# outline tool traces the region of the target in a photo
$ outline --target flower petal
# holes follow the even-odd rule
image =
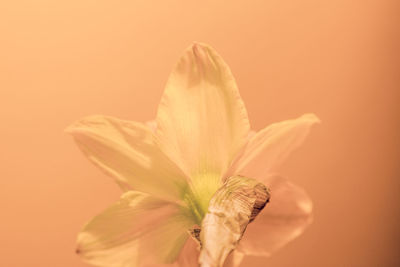
[[[197,177],[202,177],[204,173],[213,173],[215,177],[220,177],[226,170],[236,154],[243,146],[249,131],[249,124],[245,108],[238,91],[236,84],[228,66],[218,54],[209,46],[202,44],[193,44],[184,53],[170,76],[157,113],[157,134],[166,153],[193,179]]]
[[[242,156],[236,160],[231,170],[232,174],[237,174],[262,180],[265,177],[270,173],[275,171],[291,152],[301,145],[309,133],[311,126],[320,121],[314,114],[306,114],[296,119],[284,121],[270,125],[254,135],[248,143]]]
[[[187,182],[184,174],[159,148],[154,139],[152,131],[146,126],[140,123],[121,120],[115,118],[104,116],[91,116],[82,119],[70,126],[66,131],[72,134],[79,147],[92,162],[109,175],[113,177],[127,189],[133,189],[152,194],[171,200],[178,200],[185,190],[187,186]]]
[[[312,221],[312,203],[310,199],[307,195],[304,190],[290,183],[284,178],[275,176],[267,178],[266,185],[271,191],[271,196],[270,203],[262,210],[253,223],[249,224],[237,249],[247,255],[264,256],[268,256],[273,252],[301,234],[304,230]]]
[[[77,252],[87,262],[97,266],[112,267],[129,267],[144,266],[156,263],[172,263],[177,258],[189,235],[187,231],[192,223],[184,218],[180,213],[180,208],[178,205],[158,199],[144,193],[133,191],[128,191],[122,196],[120,200],[87,224],[79,235]]]

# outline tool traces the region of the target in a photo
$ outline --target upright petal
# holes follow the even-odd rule
[[[143,193],[134,191],[128,191],[122,196],[120,200],[87,224],[79,235],[77,253],[87,262],[97,266],[112,267],[134,267],[145,266],[160,263],[171,263],[176,260],[189,235],[187,231],[192,223],[184,218],[180,213],[180,207],[169,202],[166,202]]]
[[[275,171],[291,152],[301,145],[310,131],[311,126],[320,121],[314,114],[306,114],[296,119],[284,121],[270,125],[259,132],[252,136],[245,149],[244,153],[235,162],[230,171],[233,174],[237,174],[262,180],[270,173]]]
[[[236,154],[244,144],[249,131],[249,124],[246,111],[240,96],[234,79],[228,66],[218,54],[209,46],[202,44],[192,44],[184,53],[170,76],[157,113],[157,134],[166,153],[193,179],[204,179],[204,174],[212,173],[211,177],[220,177],[226,170]]]
[[[67,131],[72,134],[79,147],[92,162],[109,175],[115,178],[118,183],[124,185],[124,187],[156,195],[171,200],[178,200],[186,189],[187,183],[185,176],[181,170],[162,152],[154,140],[154,136],[150,128],[140,123],[121,120],[115,118],[103,116],[91,116],[82,119],[70,126]]]
[[[304,230],[312,221],[312,202],[305,192],[300,188],[290,183],[286,179],[279,177],[269,177],[265,184],[271,191],[270,203],[264,208],[253,222],[249,224],[237,249],[238,251],[247,254],[245,255],[267,256],[301,234]]]

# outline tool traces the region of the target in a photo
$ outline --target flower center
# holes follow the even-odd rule
[[[187,205],[187,209],[186,214],[193,220],[195,224],[200,225],[206,213],[207,213],[210,200],[215,193],[222,185],[221,178],[219,174],[211,173],[207,173],[192,177],[192,180],[188,190],[185,194],[183,199]]]

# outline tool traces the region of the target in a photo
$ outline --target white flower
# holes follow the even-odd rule
[[[210,200],[228,178],[242,176],[252,178],[266,185],[271,191],[271,201],[248,226],[236,249],[226,261],[225,266],[239,264],[244,255],[266,256],[300,234],[311,221],[312,203],[304,191],[274,174],[277,168],[288,155],[303,142],[313,124],[320,121],[314,114],[307,114],[295,119],[273,124],[256,133],[251,132],[246,110],[228,66],[212,48],[203,44],[193,44],[185,52],[171,74],[157,112],[156,126],[138,122],[126,121],[106,116],[92,116],[81,119],[67,129],[73,136],[79,147],[91,161],[106,173],[114,178],[124,191],[120,200],[89,222],[78,236],[78,252],[84,260],[94,265],[108,267],[161,266],[198,266],[198,246],[188,232],[196,225],[201,226],[205,215],[209,210]]]

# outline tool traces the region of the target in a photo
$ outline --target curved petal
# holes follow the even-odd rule
[[[289,120],[273,124],[265,128],[253,136],[248,143],[242,155],[234,163],[230,172],[233,174],[238,174],[262,180],[267,174],[275,171],[291,152],[301,145],[310,131],[311,126],[321,121],[313,114],[306,114],[296,119]]]
[[[152,194],[171,200],[178,200],[185,190],[187,186],[187,182],[184,174],[160,149],[154,140],[153,134],[148,127],[140,123],[121,120],[115,118],[104,116],[92,116],[81,119],[65,130],[72,134],[79,147],[89,159],[102,170],[116,179],[118,183],[129,189],[133,189]]]
[[[134,191],[128,191],[122,196],[120,200],[95,218],[86,225],[78,237],[78,244],[77,253],[87,262],[97,266],[112,267],[131,267],[144,266],[155,263],[171,263],[176,260],[189,235],[187,230],[193,224],[181,215],[181,211],[178,205],[166,202],[143,193]]]
[[[267,179],[266,185],[271,191],[271,196],[270,203],[262,210],[253,223],[249,224],[237,249],[247,255],[263,256],[267,256],[301,234],[304,230],[312,221],[312,203],[310,199],[307,195],[304,190],[290,183],[286,179],[274,176]]]
[[[215,174],[210,176],[219,178],[226,170],[236,154],[243,146],[249,131],[249,124],[245,108],[238,91],[236,84],[228,66],[218,54],[209,46],[202,44],[193,44],[186,50],[171,74],[167,83],[165,91],[158,109],[157,118],[157,135],[166,153],[194,180],[198,177],[203,177],[204,173]]]

